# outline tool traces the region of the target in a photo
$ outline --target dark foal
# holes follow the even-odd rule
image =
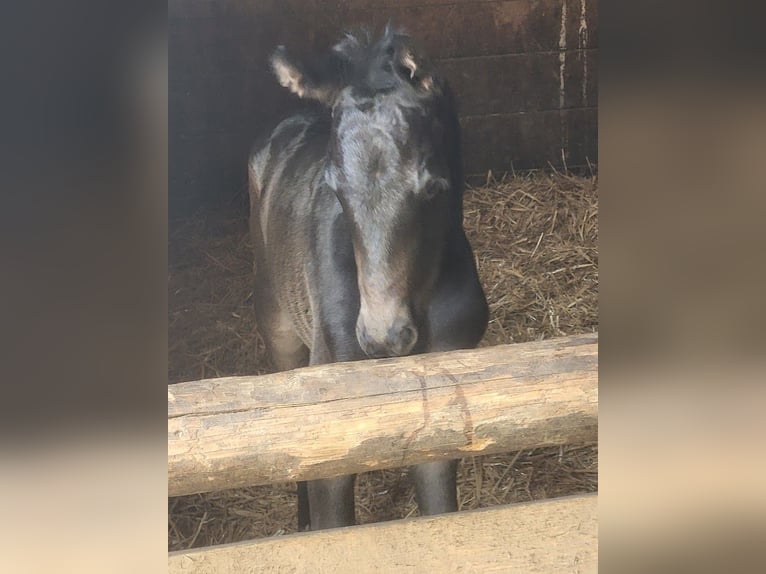
[[[478,278],[473,255],[462,226],[463,177],[459,125],[452,92],[405,35],[388,29],[377,42],[366,35],[349,35],[323,56],[307,63],[293,61],[282,47],[271,58],[278,81],[300,97],[317,100],[326,106],[326,112],[296,115],[280,123],[264,146],[254,150],[249,159],[250,224],[255,255],[255,299],[258,325],[277,369],[282,370],[317,364],[475,347],[485,332],[488,316],[486,300]],[[354,524],[354,475],[299,484],[299,528],[313,530]],[[456,461],[438,461],[412,467],[420,513],[428,515],[456,510]]]

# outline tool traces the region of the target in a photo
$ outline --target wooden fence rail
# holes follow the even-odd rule
[[[597,497],[591,494],[442,515],[268,538],[214,547],[173,552],[169,556],[169,574],[224,574],[300,572],[322,572],[363,574],[375,572],[394,572],[398,574],[489,572],[521,572],[529,574],[558,572],[575,573],[597,573],[598,542]]]
[[[175,384],[168,388],[168,489],[171,496],[288,481],[321,478],[436,460],[595,440],[597,436],[598,394],[597,383],[598,335],[592,334],[528,343],[406,357],[317,366],[257,377],[234,377]]]

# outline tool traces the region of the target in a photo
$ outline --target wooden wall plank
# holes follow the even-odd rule
[[[587,159],[594,163],[597,156],[597,141],[594,135],[597,127],[597,114],[595,108],[474,116],[462,118],[465,164],[470,167],[465,171],[473,175],[484,173],[499,166],[512,166],[516,169],[528,169],[540,167],[539,163],[543,158],[556,167],[563,167],[561,152],[562,148],[566,150],[566,163],[570,167],[587,165]],[[578,129],[586,130],[579,133]]]
[[[426,11],[435,17],[445,14],[450,6],[460,5],[465,12],[483,11],[494,15],[495,25],[500,27],[499,33],[509,31],[539,37],[543,22],[549,29],[553,20],[559,27],[561,22],[561,0],[347,0],[329,9],[326,3],[319,0],[298,0],[301,11],[320,15],[335,12],[351,23],[369,23],[371,16],[378,23],[385,23],[381,18],[384,14],[396,21],[405,20],[412,26],[410,32],[415,33],[422,27],[422,22],[411,18]],[[291,9],[297,0],[204,0],[168,0],[168,17],[170,21],[200,18],[218,18],[237,17],[257,11],[262,13],[287,8],[285,16],[294,17],[295,13]],[[567,0],[567,17],[565,21],[568,47],[577,46],[577,37],[583,24],[581,15],[583,11],[588,15],[584,19],[590,36],[586,45],[580,47],[596,48],[597,44],[598,4],[596,0]],[[558,36],[554,37],[547,33],[545,45],[552,49],[557,48]],[[539,13],[536,18],[522,25],[515,24],[525,15],[533,12]],[[502,29],[510,23],[513,27]],[[478,20],[487,24],[489,20]]]
[[[389,19],[405,28],[418,39],[433,57],[443,58],[558,50],[561,21],[562,0],[539,0],[534,2],[519,0],[503,0],[505,1],[478,3],[473,2],[364,9],[349,9],[348,22],[383,27]]]
[[[596,495],[583,495],[458,513],[291,535],[192,550],[169,553],[169,573],[174,574],[237,574],[283,572],[325,572],[363,574],[375,572],[393,572],[405,574],[486,572],[561,573],[596,573],[598,565],[598,523]]]
[[[476,115],[550,109],[558,107],[559,99],[559,69],[558,56],[554,54],[515,54],[493,57],[481,57],[441,61],[437,65],[447,78],[458,98],[461,115]]]
[[[566,4],[566,48],[571,49],[579,48],[582,49],[598,49],[598,0],[563,0]]]
[[[545,53],[536,53],[449,59],[437,62],[438,67],[447,78],[455,93],[459,96],[460,114],[464,116],[559,109],[562,103],[561,80],[562,69],[559,54]],[[563,105],[561,109],[580,107],[594,107],[597,103],[597,60],[595,51],[571,51],[565,53]]]
[[[564,108],[572,108],[581,107],[585,108],[596,107],[598,103],[598,50],[574,50],[565,52],[566,58],[564,72]]]
[[[567,149],[566,158],[567,166],[584,166],[589,162],[594,165],[597,161],[598,147],[598,115],[597,108],[573,110],[565,114],[564,149]]]

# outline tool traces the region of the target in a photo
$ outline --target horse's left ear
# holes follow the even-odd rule
[[[284,46],[278,46],[271,58],[271,64],[279,83],[301,98],[308,98],[317,100],[331,106],[340,88],[339,82],[340,74],[340,60],[332,54],[323,60],[306,65],[295,61],[288,55]]]

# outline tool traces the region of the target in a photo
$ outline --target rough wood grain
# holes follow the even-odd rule
[[[169,573],[176,574],[303,572],[325,572],[363,574],[368,572],[417,573],[477,573],[492,572],[555,573],[588,573],[597,571],[598,549],[597,495],[584,495],[459,513],[434,517],[405,520],[273,538],[209,548],[171,553],[169,557]]]
[[[471,175],[485,173],[496,166],[512,166],[516,169],[528,169],[535,165],[536,158],[547,157],[552,165],[558,169],[562,167],[562,148],[569,168],[587,165],[588,160],[594,164],[597,157],[597,108],[580,108],[574,109],[539,111],[461,117],[464,142],[464,162],[467,167],[466,173]]]
[[[417,356],[318,366],[259,377],[237,377],[176,384],[168,387],[168,488],[170,496],[286,481],[319,478],[413,464],[429,460],[511,451],[519,449],[593,440],[597,437],[597,335],[584,335],[537,342]]]

